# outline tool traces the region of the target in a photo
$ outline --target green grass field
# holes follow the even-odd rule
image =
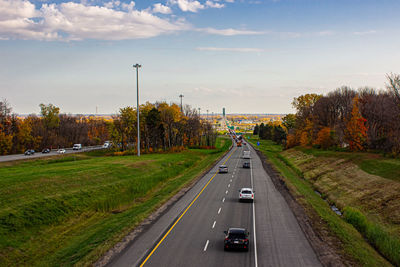
[[[363,266],[391,266],[365,239],[353,225],[347,222],[333,212],[328,204],[314,192],[314,186],[307,180],[302,178],[303,174],[301,170],[296,167],[289,159],[282,155],[282,147],[268,140],[259,140],[257,136],[251,136],[248,140],[256,147],[257,140],[261,143],[258,148],[268,159],[285,180],[286,184],[299,203],[304,207],[310,218],[317,218],[318,221],[340,240],[340,249],[345,258],[349,258],[352,264]]]
[[[58,266],[89,265],[120,240],[153,211],[164,203],[172,196],[213,164],[232,145],[229,138],[217,138],[217,149],[212,150],[192,149],[177,153],[163,154],[147,154],[140,157],[132,156],[105,156],[102,152],[85,153],[19,162],[0,164],[0,266]]]

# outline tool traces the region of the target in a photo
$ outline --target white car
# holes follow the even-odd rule
[[[107,141],[103,144],[103,148],[110,148],[112,145],[113,144],[109,141]]]
[[[252,188],[243,188],[239,190],[239,201],[248,201],[253,202],[254,200],[254,196],[255,190],[254,192]]]
[[[228,167],[225,165],[220,165],[219,168],[219,173],[228,173]]]
[[[59,154],[65,154],[66,152],[66,150],[64,149],[58,149],[57,152]]]

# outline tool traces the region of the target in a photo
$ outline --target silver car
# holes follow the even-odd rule
[[[248,201],[253,202],[254,200],[254,196],[255,190],[254,192],[252,188],[243,188],[239,190],[239,201]]]
[[[219,168],[219,173],[228,173],[228,167],[225,165],[220,165]]]

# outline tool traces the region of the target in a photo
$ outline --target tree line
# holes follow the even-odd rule
[[[396,74],[388,74],[387,90],[378,90],[371,88],[362,88],[355,90],[349,87],[341,87],[325,95],[307,94],[294,98],[292,105],[296,110],[296,114],[288,114],[283,118],[282,123],[287,135],[284,145],[288,148],[296,146],[312,146],[325,149],[334,148],[345,148],[353,151],[372,150],[399,155],[400,149],[400,76]]]
[[[200,119],[200,114],[188,105],[182,108],[175,103],[169,104],[165,102],[157,102],[153,104],[148,102],[145,104],[141,105],[139,111],[140,126],[141,150],[149,152],[162,151],[166,151],[176,147],[215,147],[216,133],[209,122]],[[111,138],[115,144],[120,144],[123,150],[129,147],[136,144],[137,132],[137,110],[131,107],[126,107],[121,109],[118,115],[113,118],[113,123],[110,129]]]
[[[19,117],[15,114],[7,100],[1,100],[0,105],[0,155],[22,153],[27,149],[34,149],[39,151],[45,148],[54,148],[72,147],[76,142],[85,146],[102,144],[106,140],[113,141],[115,149],[123,150],[130,149],[136,149],[137,137],[137,122],[136,109],[131,107],[121,108],[118,113],[109,120],[103,118],[89,117],[81,115],[62,114],[57,106],[50,104],[40,104],[40,115],[32,114],[24,118]],[[216,134],[210,124],[201,120],[199,114],[188,106],[181,110],[178,105],[159,102],[154,104],[147,103],[140,106],[140,116],[141,150],[149,152],[170,150],[175,147],[214,147],[216,138]]]
[[[271,140],[279,144],[281,144],[285,142],[286,138],[287,135],[285,130],[279,123],[269,122],[265,124],[263,123],[262,122],[259,126],[258,124],[254,127],[253,134],[255,135],[259,135],[259,138],[262,139],[267,140]]]

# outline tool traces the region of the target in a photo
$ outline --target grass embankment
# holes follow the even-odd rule
[[[194,149],[168,154],[151,154],[143,155],[139,158],[135,156],[105,156],[103,152],[85,153],[23,162],[5,163],[0,165],[0,266],[56,266],[89,265],[120,240],[152,212],[160,206],[214,163],[232,145],[229,138],[217,138],[217,149],[212,150]]]
[[[291,153],[298,153],[298,150],[292,150],[282,151],[281,145],[276,145],[272,141],[258,140],[257,136],[252,136],[248,141],[257,147],[255,142],[260,141],[259,149],[280,173],[289,189],[298,202],[303,206],[315,225],[330,232],[339,242],[335,242],[344,258],[349,260],[351,265],[356,264],[364,266],[390,266],[390,263],[385,260],[365,239],[356,228],[355,224],[351,225],[356,221],[361,222],[360,225],[364,222],[369,222],[358,215],[358,210],[345,209],[345,216],[350,223],[346,221],[332,211],[328,203],[315,193],[315,188],[322,192],[324,197],[329,196],[322,188],[314,186],[319,179],[314,180],[310,178],[310,173],[314,173],[318,170],[322,173],[329,174],[321,162],[313,164],[313,167],[306,170],[299,166],[299,162],[294,160],[295,156],[291,157]],[[309,153],[307,158],[302,158],[303,162],[313,163],[313,159]],[[333,170],[341,167],[335,167],[332,165]],[[360,195],[353,195],[354,199]],[[335,175],[332,175],[332,179],[335,180]],[[357,185],[357,180],[352,182]],[[325,181],[320,181],[321,185]],[[392,251],[394,256],[396,252]],[[344,208],[344,206],[339,207]]]

